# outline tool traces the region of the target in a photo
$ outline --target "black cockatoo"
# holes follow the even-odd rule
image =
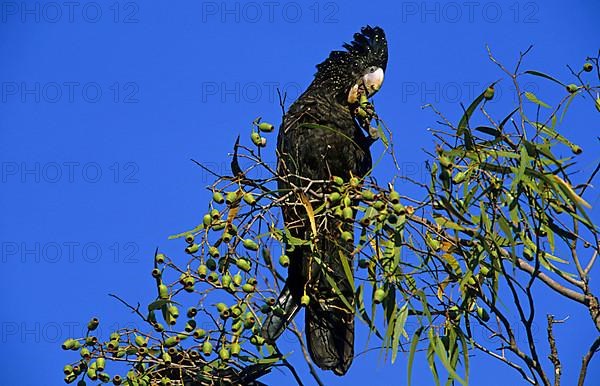
[[[314,80],[306,90],[290,107],[284,117],[279,131],[277,148],[278,160],[279,190],[284,194],[296,188],[306,188],[309,181],[326,181],[337,175],[347,181],[352,177],[362,177],[373,167],[369,148],[373,140],[356,115],[359,100],[370,97],[381,88],[388,57],[386,37],[382,28],[366,26],[356,33],[352,42],[343,45],[344,51],[332,51],[327,59],[318,65]],[[314,362],[322,369],[331,370],[338,375],[344,375],[351,365],[354,354],[354,291],[344,271],[341,259],[350,259],[353,248],[352,240],[343,242],[340,238],[341,228],[351,230],[351,226],[332,220],[320,226],[316,239],[312,233],[306,209],[298,203],[297,197],[290,193],[288,202],[282,206],[285,226],[293,237],[316,242],[314,248],[304,245],[288,246],[289,266],[286,284],[278,300],[278,312],[269,314],[263,325],[262,335],[271,342],[281,335],[302,304],[306,304],[305,319],[305,331],[309,351]],[[335,292],[331,284],[332,278],[346,302],[342,301],[340,294]],[[326,185],[311,184],[311,190],[317,191]]]

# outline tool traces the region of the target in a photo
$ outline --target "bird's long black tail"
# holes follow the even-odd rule
[[[273,342],[282,334],[299,310],[301,297],[306,293],[311,298],[305,310],[305,333],[310,355],[315,364],[322,369],[331,370],[338,375],[344,375],[351,365],[354,354],[354,289],[346,273],[342,259],[346,259],[348,266],[353,267],[350,255],[353,245],[353,241],[341,242],[339,235],[339,224],[328,224],[327,230],[322,233],[315,252],[306,246],[297,246],[288,252],[290,263],[286,284],[281,293],[273,310],[268,316],[263,324],[262,335],[267,341]],[[331,283],[335,283],[336,291]]]

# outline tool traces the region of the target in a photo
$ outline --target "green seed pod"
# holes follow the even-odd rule
[[[344,207],[350,207],[352,205],[352,201],[349,196],[344,196],[342,202]]]
[[[343,216],[343,211],[341,207],[337,206],[334,210],[334,216],[337,218],[342,218]]]
[[[185,252],[189,254],[193,254],[197,252],[199,249],[199,245],[197,244],[193,244],[185,248]]]
[[[406,209],[403,204],[398,203],[393,205],[392,208],[395,211],[393,212],[399,216],[401,216],[406,213]]]
[[[236,262],[236,266],[240,269],[246,272],[250,271],[251,267],[251,265],[249,261],[247,259],[239,258]]]
[[[206,334],[205,330],[199,328],[195,330],[194,329],[193,336],[195,339],[199,339],[203,338]]]
[[[206,266],[209,270],[214,271],[216,270],[217,266],[217,264],[215,260],[211,258],[208,258],[206,262]]]
[[[73,373],[73,366],[69,365],[65,365],[63,369],[63,373],[66,375]]]
[[[352,221],[352,220],[354,217],[354,211],[351,209],[353,208],[345,207],[342,211],[342,217],[347,221]]]
[[[375,304],[379,304],[384,300],[386,293],[384,292],[386,291],[381,288],[377,288],[374,293],[374,297],[373,299]]]
[[[90,351],[86,348],[85,347],[80,350],[80,356],[85,359],[88,360],[91,356],[91,355]]]
[[[341,194],[338,192],[333,192],[327,196],[328,201],[331,203],[337,203],[341,198]]]
[[[290,260],[288,256],[286,255],[281,255],[279,259],[279,264],[283,267],[288,267],[290,263]]]
[[[151,273],[154,278],[160,278],[161,276],[161,270],[157,268],[154,268]]]
[[[232,281],[232,279],[230,275],[228,274],[224,274],[221,279],[222,285],[225,288],[229,287]]]
[[[233,205],[238,199],[238,193],[236,192],[229,192],[225,197],[225,202],[227,202],[227,205]]]
[[[90,346],[91,346],[95,345],[98,341],[97,337],[93,336],[89,336],[85,338],[85,345]]]
[[[69,384],[73,382],[77,379],[77,375],[76,375],[72,373],[72,374],[65,375],[64,380],[65,383]]]
[[[172,359],[170,354],[167,352],[163,352],[161,356],[162,360],[163,360],[164,364],[168,366],[169,365],[172,363]]]
[[[274,126],[272,124],[264,122],[262,122],[258,125],[258,129],[263,132],[271,132],[274,130]]]
[[[224,229],[226,225],[226,222],[224,221],[219,221],[213,225],[212,228],[215,231],[220,231]]]
[[[202,347],[202,351],[205,356],[209,356],[211,354],[213,347],[210,341],[208,340],[207,340],[203,343]]]
[[[160,385],[163,386],[171,386],[172,384],[171,380],[169,378],[165,377],[164,376],[161,380],[161,381]]]
[[[570,93],[574,93],[578,90],[578,86],[574,84],[570,84],[566,86],[566,90]]]
[[[255,287],[252,285],[247,283],[242,286],[242,290],[247,293],[251,293],[255,291]]]
[[[581,147],[577,145],[573,145],[571,148],[572,152],[575,154],[580,154],[582,153],[582,149]]]
[[[195,239],[194,235],[193,234],[189,234],[185,236],[185,241],[189,244],[193,244]]]
[[[107,345],[108,350],[113,351],[117,350],[119,347],[119,341],[117,340],[112,340],[108,342]]]
[[[175,335],[168,338],[164,341],[164,346],[167,347],[172,347],[178,344],[180,341],[181,340],[179,336],[177,335]]]
[[[175,319],[179,317],[179,311],[176,305],[170,305],[167,309],[168,314],[169,314]]]
[[[212,220],[219,220],[221,215],[220,214],[219,210],[215,209],[212,209],[210,213]]]
[[[155,256],[155,262],[158,264],[163,264],[165,262],[166,256],[164,254],[160,253]]]
[[[309,296],[305,294],[306,295],[301,296],[301,300],[300,302],[302,306],[307,306],[310,302],[310,298]]]
[[[392,204],[398,204],[400,201],[400,196],[398,192],[396,191],[391,191],[388,198]]]
[[[109,382],[111,378],[109,374],[105,372],[102,372],[98,374],[98,379],[103,383],[107,383]],[[84,386],[85,386],[85,381],[83,385]],[[79,383],[78,386],[80,386]]]
[[[366,269],[369,265],[370,261],[367,259],[359,259],[358,262],[358,267],[362,269]]]
[[[225,243],[229,243],[231,241],[232,237],[232,235],[228,232],[224,232],[221,237],[221,240]]]
[[[483,308],[478,306],[476,310],[477,314],[478,317],[485,322],[489,321],[490,317],[487,311]]]
[[[386,206],[385,202],[378,200],[379,201],[375,201],[372,205],[373,208],[379,211],[380,210],[382,210]]]
[[[236,356],[238,356],[241,351],[241,346],[240,344],[236,342],[231,345],[230,348],[231,355]]]
[[[196,316],[197,314],[197,309],[194,307],[189,307],[186,313],[186,315],[188,318],[192,318]]]
[[[206,265],[204,264],[200,264],[197,270],[197,271],[198,274],[201,279],[207,278],[206,277],[208,269]]]
[[[360,179],[356,177],[351,177],[349,182],[351,186],[355,188],[359,186],[360,182]]]
[[[370,190],[365,190],[361,192],[361,198],[366,201],[370,201],[374,199],[375,198],[375,194]]]
[[[247,193],[244,194],[243,199],[247,204],[252,206],[256,204],[256,200],[252,193],[247,192]]]
[[[341,233],[341,239],[345,242],[349,242],[353,240],[353,234],[351,232],[345,231]]]
[[[154,326],[154,330],[159,333],[164,331],[164,326],[160,323],[155,323]]]
[[[227,309],[228,308],[226,304],[222,302],[220,302],[215,305],[219,313]]]
[[[112,380],[113,384],[117,386],[122,384],[122,379],[119,375],[115,375]]]
[[[583,70],[586,72],[591,72],[593,69],[593,64],[588,62],[583,65]]]
[[[120,338],[120,334],[117,332],[112,332],[109,337],[110,340],[117,340],[117,342]]]
[[[247,249],[252,251],[256,251],[259,249],[258,245],[254,240],[250,239],[244,239],[242,242],[243,246]]]
[[[266,299],[266,303],[270,306],[274,306],[277,302],[277,299],[274,297],[270,297]]]
[[[231,313],[229,309],[224,309],[224,310],[220,312],[220,318],[224,320],[228,319],[231,315]]]
[[[236,225],[233,223],[227,223],[227,230],[230,234],[235,235],[237,235],[238,231],[237,225]]]
[[[495,92],[494,86],[492,83],[484,92],[484,96],[485,100],[489,100],[488,101],[493,99]]]
[[[213,195],[213,201],[217,203],[218,204],[222,204],[225,200],[222,194],[223,193],[218,192],[214,192]]]
[[[262,336],[258,335],[252,335],[252,336],[250,339],[250,343],[256,346],[262,346],[265,342],[265,340]]]
[[[89,367],[86,373],[87,377],[91,380],[95,380],[98,378],[96,373],[96,369],[91,367]]]
[[[88,323],[87,327],[89,331],[95,331],[99,324],[99,319],[95,317],[88,322]]]
[[[169,291],[167,286],[161,283],[159,286],[158,291],[159,289],[159,298],[162,299],[168,299],[169,297]]]
[[[337,176],[333,176],[332,178],[332,182],[336,185],[341,186],[344,184],[344,181],[342,177]]]
[[[98,371],[104,371],[105,367],[105,358],[101,357],[98,357],[96,361],[96,367]]]
[[[135,344],[138,346],[142,347],[146,347],[147,345],[147,338],[143,337],[145,336],[137,335],[135,338]]]
[[[243,321],[240,319],[233,323],[232,322],[231,330],[235,335],[239,335],[243,329],[244,323],[243,325]]]
[[[210,246],[208,250],[208,254],[212,257],[217,258],[220,256],[220,252],[218,248],[213,246]]]
[[[250,313],[247,313],[245,318],[244,321],[244,328],[249,330],[253,328],[256,322],[256,319],[253,314],[249,312]]]
[[[236,304],[231,307],[230,308],[232,317],[237,318],[242,314],[242,310],[241,307]]]
[[[229,350],[224,347],[222,347],[219,352],[219,356],[221,360],[226,361],[228,361],[230,358],[230,354]]]
[[[254,145],[255,145],[258,147],[262,147],[266,146],[266,138],[260,136],[259,132],[254,132],[254,130],[251,134],[251,139]]]
[[[364,216],[359,220],[360,224],[364,227],[368,227],[371,223],[371,219],[369,217],[365,216]]]
[[[211,215],[209,214],[205,214],[203,217],[203,224],[207,229],[211,224],[213,219]]]
[[[233,281],[236,286],[242,285],[241,284],[243,279],[240,273],[237,273],[237,274],[233,276]]]
[[[191,333],[196,327],[196,321],[192,319],[191,319],[187,321],[185,326],[184,329],[186,332]]]
[[[66,339],[61,346],[63,350],[70,350],[74,348],[76,344],[77,341],[73,339]]]

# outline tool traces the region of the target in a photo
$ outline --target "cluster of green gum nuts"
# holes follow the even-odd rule
[[[77,384],[79,386],[86,386],[86,378],[91,381],[99,381],[103,383],[107,383],[111,381],[115,385],[120,385],[123,380],[118,374],[112,377],[105,371],[106,359],[104,355],[106,351],[102,350],[97,346],[101,344],[96,337],[91,333],[96,330],[99,324],[98,318],[92,318],[88,323],[86,337],[78,339],[70,338],[66,340],[62,343],[62,349],[67,350],[78,351],[81,358],[79,361],[72,364],[65,365],[63,369],[65,383],[69,384],[81,377]],[[137,349],[133,352],[124,349],[118,354],[122,357],[128,354],[132,354],[137,353]],[[114,332],[111,336],[111,341],[115,338],[118,333]],[[150,380],[148,379],[145,385],[150,385]],[[105,344],[108,352],[113,350],[108,350],[108,344]],[[144,383],[137,383],[141,386]],[[113,355],[117,356],[116,351]]]
[[[387,192],[382,191],[375,193],[371,190],[367,188],[361,188],[361,181],[356,177],[351,177],[347,184],[341,177],[332,176],[333,187],[332,192],[327,195],[326,200],[326,205],[332,212],[335,217],[340,219],[347,223],[351,224],[355,222],[355,209],[365,213],[358,222],[361,226],[366,227],[372,226],[376,227],[380,227],[384,224],[396,225],[403,215],[404,216],[413,209],[405,206],[400,202],[400,194],[394,190]],[[347,241],[353,240],[353,234],[349,231],[343,231],[341,236],[342,240]],[[356,199],[365,204],[366,208],[357,206]]]
[[[326,196],[326,205],[332,211],[334,216],[349,224],[354,224],[356,212],[364,212],[357,222],[365,229],[369,229],[373,232],[380,233],[386,229],[393,233],[395,228],[404,224],[406,217],[414,212],[413,207],[402,205],[400,194],[392,188],[388,191],[380,190],[376,193],[372,190],[361,185],[361,181],[355,177],[351,177],[347,183],[340,177],[332,177],[333,186],[332,191]],[[376,262],[368,258],[359,258],[357,268],[373,270]],[[377,305],[383,301],[387,293],[383,288],[375,288],[373,300]],[[353,241],[353,232],[344,229],[341,234],[341,239],[348,242]],[[381,267],[392,272],[396,269],[386,262],[380,262]],[[389,242],[393,244],[393,241],[383,237],[381,243]]]
[[[273,132],[274,128],[272,124],[265,122],[260,122],[261,118],[259,116],[252,124],[257,128],[251,132],[251,140],[254,145],[258,147],[265,147],[267,143],[267,139],[260,134],[263,133],[268,133]]]

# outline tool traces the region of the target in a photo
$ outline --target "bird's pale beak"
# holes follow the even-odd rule
[[[367,96],[370,97],[374,94],[381,88],[384,78],[384,72],[382,68],[378,68],[374,71],[366,74],[362,77],[363,83],[368,94]]]

